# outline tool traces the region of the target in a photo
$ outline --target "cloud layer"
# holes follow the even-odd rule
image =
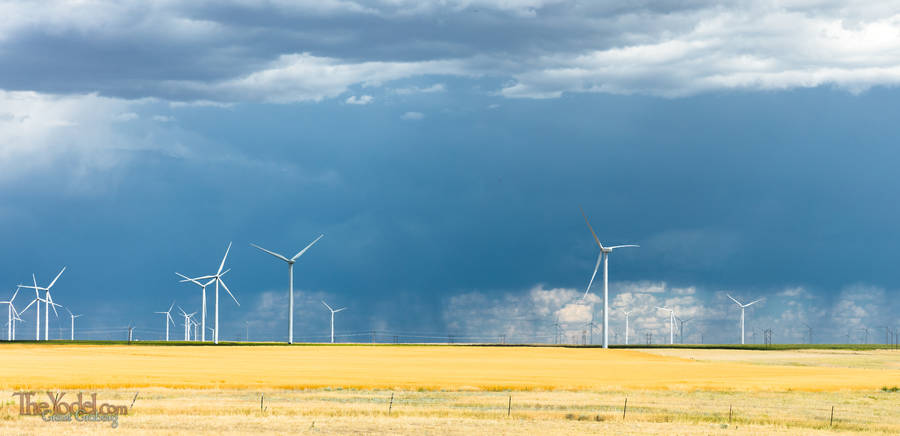
[[[673,4],[634,2],[490,1],[267,2],[261,5],[234,0],[219,2],[51,2],[5,2],[0,7],[0,60],[0,89],[35,91],[54,94],[90,94],[127,98],[151,97],[174,101],[242,102],[300,102],[335,98],[355,87],[372,87],[403,79],[431,76],[494,77],[504,83],[492,91],[511,98],[555,98],[567,93],[592,92],[676,97],[721,90],[776,90],[800,87],[835,86],[855,92],[900,81],[900,16],[896,1],[862,5],[841,1],[743,2],[721,3],[701,1]],[[428,84],[420,90],[443,90]]]

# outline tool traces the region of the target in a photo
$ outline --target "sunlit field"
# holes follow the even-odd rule
[[[855,351],[816,350],[778,351],[661,349],[636,350],[585,348],[525,347],[344,345],[338,346],[154,346],[43,344],[4,344],[0,346],[0,388],[8,400],[0,422],[0,434],[184,434],[282,434],[291,433],[340,434],[351,433],[518,434],[539,432],[549,434],[603,433],[630,434],[900,434],[900,393],[891,388],[900,384],[900,351]],[[11,394],[18,390],[95,392],[106,401],[135,405],[114,430],[104,423],[50,423],[33,416],[18,417],[18,404]]]

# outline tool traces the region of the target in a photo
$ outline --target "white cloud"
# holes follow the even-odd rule
[[[151,118],[155,121],[164,123],[168,122],[172,122],[175,120],[174,117],[170,116],[162,115],[155,115]]]
[[[389,81],[431,74],[448,74],[467,75],[459,61],[444,60],[409,62],[348,62],[333,58],[314,56],[307,53],[297,54],[283,55],[264,69],[245,76],[214,83],[191,81],[173,82],[171,86],[212,99],[216,98],[226,101],[260,101],[274,103],[287,103],[307,101],[320,101],[327,98],[333,98],[348,91],[350,85],[360,85],[364,87],[379,86]]]
[[[539,67],[515,74],[516,82],[502,89],[501,94],[508,97],[555,98],[566,92],[598,92],[616,94],[647,94],[668,97],[679,97],[708,91],[738,89],[753,90],[773,90],[834,85],[856,93],[876,85],[894,85],[900,82],[900,51],[900,14],[864,18],[851,23],[838,11],[791,8],[759,4],[735,8],[682,13],[683,18],[694,23],[685,31],[668,32],[661,38],[642,38],[610,48],[591,50],[577,54],[567,53],[548,55],[538,61]],[[661,23],[665,21],[661,16],[655,18]]]
[[[374,101],[373,97],[369,95],[363,95],[359,97],[353,96],[348,97],[345,101],[346,104],[357,105],[366,105]]]
[[[445,85],[441,83],[437,83],[430,86],[422,88],[423,87],[410,87],[394,89],[393,91],[398,94],[403,95],[413,94],[420,93],[431,93],[442,92],[446,91]]]
[[[139,117],[136,113],[132,112],[123,112],[125,113],[116,114],[113,118],[114,121],[118,121],[122,122],[129,121],[139,118]]]
[[[425,115],[423,113],[419,112],[405,112],[402,116],[401,114],[401,119],[408,120],[420,120],[424,119]]]

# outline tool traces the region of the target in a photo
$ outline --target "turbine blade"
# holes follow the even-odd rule
[[[220,275],[224,267],[225,262],[227,258],[227,256],[230,250],[230,248],[232,244],[233,243],[229,242],[225,255],[223,257],[222,261],[218,270],[217,271],[217,275]]]
[[[176,272],[174,273],[184,279],[179,282],[185,282],[190,281],[198,285],[200,285],[202,286],[197,280],[186,276],[180,273]]]
[[[607,247],[609,249],[626,248],[633,247],[637,248],[641,246],[633,244],[629,244],[627,245],[619,245],[615,246]]]
[[[239,307],[240,305],[240,304],[233,295],[225,284],[220,278],[219,281],[219,282],[223,287],[226,291],[232,298]]]
[[[341,308],[334,311],[335,313],[343,311],[347,309],[346,307],[342,308]]]
[[[23,313],[29,309],[37,300],[36,298],[36,300],[33,300],[20,312]]]
[[[333,309],[323,300],[320,302],[327,308],[331,311],[333,311]]]
[[[174,300],[171,305],[170,304],[170,308],[166,311],[167,314],[171,311],[175,304]]]
[[[745,305],[744,307],[747,307],[758,302],[762,301],[762,299],[758,299],[754,301]]]
[[[585,220],[585,221],[589,228],[596,242],[601,249],[601,250],[604,248],[599,240],[599,239],[593,229],[589,222],[587,217],[582,208],[581,211]]]
[[[61,275],[66,269],[65,265],[60,272],[58,274],[47,287],[48,290],[52,287]]]
[[[740,302],[728,294],[725,295],[740,306],[743,306]]]
[[[588,294],[591,287],[592,283],[595,278],[597,273],[604,254],[601,250],[600,256],[599,254],[598,259],[594,270],[590,280],[587,288],[581,300],[585,300]]]
[[[291,261],[295,261],[297,259],[301,256],[319,240],[325,235],[321,233],[318,237],[302,250],[296,254],[296,255],[291,258]]]
[[[58,314],[55,308],[58,305],[54,303],[52,299],[52,295],[51,295],[48,290],[46,299],[47,298],[46,302],[51,306],[56,317],[58,318]]]
[[[282,255],[266,249],[262,247],[252,243],[250,245],[260,250],[278,258],[287,262],[290,262],[290,260],[284,256]]]
[[[10,299],[9,301],[10,303],[15,300],[15,299],[20,288],[18,287],[17,286],[15,293],[14,291],[14,295]]]

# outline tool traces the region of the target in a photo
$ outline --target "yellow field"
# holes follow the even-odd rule
[[[644,351],[537,347],[389,346],[168,346],[0,344],[0,397],[8,398],[0,411],[0,435],[66,434],[79,435],[151,435],[414,434],[530,434],[553,435],[594,434],[659,435],[900,435],[900,393],[880,388],[900,385],[900,351],[757,351],[658,349]],[[71,400],[79,391],[95,392],[102,401],[125,406],[138,399],[114,429],[109,423],[45,422],[38,416],[21,416],[13,391],[32,390],[46,402],[46,391],[66,391]],[[624,399],[628,399],[627,416],[623,417]]]
[[[900,385],[900,369],[888,367],[864,368],[759,364],[657,354],[651,352],[589,348],[423,346],[164,346],[11,344],[0,346],[0,389],[111,389],[152,387],[206,389],[297,389],[335,387],[358,389],[444,390],[619,390],[806,391],[876,390],[885,386]],[[750,355],[765,353],[774,358],[785,352],[715,351],[705,354]],[[900,353],[866,352],[897,363]],[[686,353],[679,349],[669,354]]]

